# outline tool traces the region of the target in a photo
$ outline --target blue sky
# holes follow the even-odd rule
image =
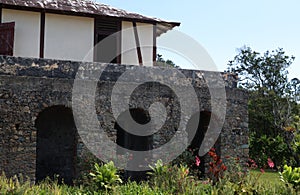
[[[300,1],[296,0],[287,0],[283,1],[275,0],[255,0],[249,1],[233,0],[219,1],[213,0],[209,1],[197,0],[182,1],[176,0],[153,0],[149,1],[133,0],[97,0],[98,2],[106,4],[129,11],[139,13],[148,16],[152,16],[171,21],[181,22],[181,26],[176,29],[192,37],[204,47],[210,55],[216,64],[219,70],[222,71],[226,69],[227,62],[232,59],[237,53],[237,49],[245,45],[250,47],[254,50],[262,53],[267,50],[273,50],[279,48],[283,48],[287,55],[297,57],[289,70],[290,73],[289,78],[300,77]],[[166,56],[166,58],[172,59],[172,56]],[[176,64],[176,57],[174,57]]]

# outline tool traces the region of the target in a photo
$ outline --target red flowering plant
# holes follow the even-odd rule
[[[212,160],[209,164],[209,174],[208,174],[210,179],[212,180],[213,184],[214,184],[222,178],[223,178],[224,174],[224,173],[227,169],[227,168],[223,163],[220,157],[221,156],[218,156],[214,148],[212,148],[208,153]]]
[[[201,162],[200,158],[197,154],[197,151],[198,150],[189,148],[189,149],[186,150],[179,156],[174,160],[172,161],[172,165],[183,165],[189,168],[189,173],[191,176],[200,177],[201,172],[200,170],[200,166]]]
[[[199,157],[197,155],[195,158],[195,164],[198,168],[200,165],[201,161]]]
[[[274,167],[274,162],[270,159],[272,158],[268,158],[268,165],[272,170]]]

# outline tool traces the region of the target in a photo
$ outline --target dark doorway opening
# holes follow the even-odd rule
[[[203,141],[205,135],[207,131],[211,118],[211,112],[207,111],[203,111],[201,112],[193,115],[189,121],[187,125],[187,128],[197,128],[196,132],[193,138],[189,137],[189,140],[192,140],[190,146],[188,147],[191,151],[192,150],[194,156],[197,156],[199,152],[199,149]],[[201,174],[199,177],[203,177],[205,173],[205,156],[199,156],[201,162],[199,167]],[[195,122],[199,119],[199,123]],[[191,136],[190,133],[189,136]]]
[[[115,123],[115,128],[117,131],[117,144],[122,147],[130,150],[137,151],[147,151],[152,149],[153,147],[153,137],[152,135],[146,136],[141,136],[132,134],[123,129],[121,126],[128,128],[130,128],[130,125],[126,124],[126,119],[124,116],[129,113],[128,112],[128,111],[123,113],[118,117],[118,121],[122,123],[124,125],[120,125],[117,123]],[[134,108],[129,110],[129,112],[133,120],[138,123],[143,125],[149,123],[151,119],[150,118],[149,113],[143,109],[139,108]],[[147,179],[146,171],[125,171],[122,177],[126,180],[137,181],[137,182],[145,180]],[[135,164],[130,162],[140,162],[150,157],[145,157],[141,156],[137,157],[136,156],[132,156],[131,160],[127,163],[129,167],[131,164]],[[120,154],[123,155],[123,151],[117,151],[119,155]],[[147,129],[143,130],[147,131]]]
[[[72,184],[75,177],[76,147],[76,129],[71,109],[64,106],[53,106],[48,108],[47,108],[38,115],[35,125],[37,130],[37,145],[36,152],[37,156],[36,161],[36,181],[38,182],[48,177],[51,179],[58,179],[58,182],[63,182],[70,185]]]

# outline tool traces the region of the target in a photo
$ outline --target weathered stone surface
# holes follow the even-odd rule
[[[36,121],[42,111],[53,106],[61,105],[72,109],[72,92],[74,80],[79,67],[89,66],[94,72],[89,69],[85,69],[81,70],[82,74],[78,76],[82,81],[83,86],[87,85],[94,80],[83,76],[87,73],[94,74],[100,68],[106,66],[105,64],[93,63],[95,64],[77,62],[53,60],[10,57],[4,56],[0,56],[0,172],[4,171],[9,176],[20,173],[26,175],[35,180],[36,164],[37,136]],[[247,92],[240,89],[236,88],[236,75],[232,75],[223,73],[214,73],[219,75],[224,78],[226,90],[226,101],[227,103],[225,120],[219,140],[220,152],[222,156],[230,156],[239,157],[246,160],[248,156],[248,131]],[[138,86],[130,96],[129,108],[142,108],[146,110],[156,101],[164,105],[167,115],[167,120],[160,130],[153,135],[153,147],[158,148],[172,138],[178,128],[180,117],[180,105],[178,102],[178,98],[170,88],[156,82],[150,82]],[[103,72],[97,85],[95,101],[95,108],[100,125],[105,131],[110,139],[116,142],[116,134],[115,124],[116,120],[112,114],[111,99],[112,91],[121,75],[127,70],[133,69],[135,66],[113,65],[108,65]],[[204,71],[184,70],[180,70],[187,78],[178,80],[169,69],[160,69],[155,67],[153,68],[142,68],[146,72],[150,70],[164,72],[173,83],[183,88],[188,84],[192,84],[198,97],[200,111],[211,111],[211,96],[206,81],[213,73]],[[79,136],[77,136],[77,151],[74,155],[80,158],[84,155],[86,149]],[[125,84],[129,87],[135,83],[129,82]],[[138,75],[131,75],[143,80]],[[215,86],[219,86],[217,82]],[[92,132],[90,136],[94,136]]]

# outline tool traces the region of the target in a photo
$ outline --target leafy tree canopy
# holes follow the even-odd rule
[[[168,59],[166,60],[163,58],[161,54],[157,54],[157,57],[156,62],[158,66],[171,67],[175,68],[179,68],[180,67],[176,65],[173,61]]]
[[[239,54],[231,61],[229,61],[229,71],[238,73],[240,77],[241,75],[240,85],[250,90],[257,90],[272,91],[281,96],[284,94],[288,86],[288,68],[292,63],[296,57],[290,57],[286,55],[282,48],[280,48],[271,52],[267,51],[264,54],[254,51],[249,47],[244,47],[239,50]]]
[[[296,57],[286,55],[282,48],[271,51],[267,51],[262,54],[253,50],[249,47],[243,47],[238,50],[238,54],[228,63],[228,71],[239,74],[239,86],[248,90],[249,94],[248,110],[249,114],[250,146],[250,155],[257,160],[265,161],[262,158],[272,157],[272,159],[281,159],[276,164],[281,164],[285,161],[293,161],[300,166],[300,156],[296,150],[294,145],[299,129],[299,122],[300,110],[299,103],[300,81],[298,78],[288,80],[288,69]],[[272,149],[274,146],[276,148],[277,154]],[[279,151],[279,146],[285,149]],[[276,143],[275,146],[269,143]]]

